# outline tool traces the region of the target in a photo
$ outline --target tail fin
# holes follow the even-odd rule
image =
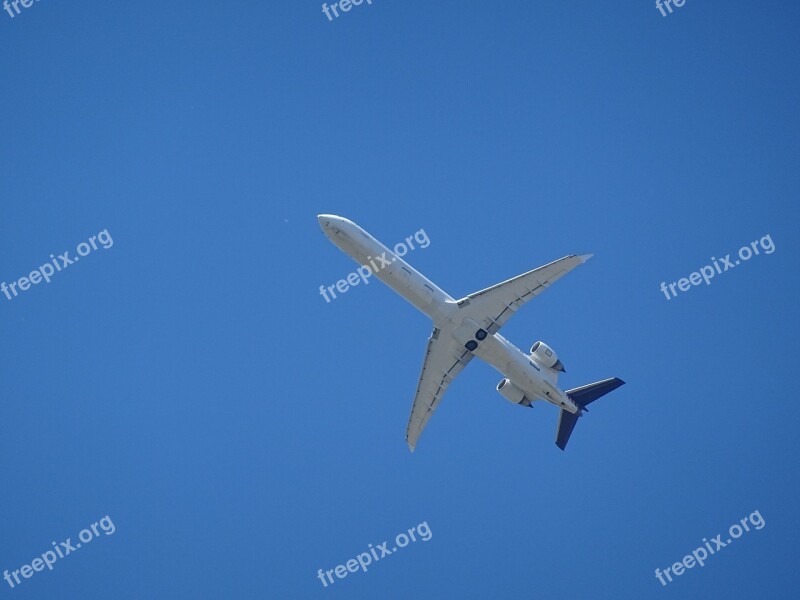
[[[561,408],[556,440],[556,444],[562,451],[565,450],[566,445],[580,415],[571,413]]]
[[[588,412],[586,406],[595,400],[603,396],[616,389],[625,383],[623,380],[615,377],[569,390],[564,393],[579,407],[580,411],[576,414],[561,409],[560,416],[556,439],[556,445],[562,450],[564,450],[572,432],[578,419],[584,412]]]

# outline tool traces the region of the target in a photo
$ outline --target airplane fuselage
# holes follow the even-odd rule
[[[319,220],[325,234],[337,247],[361,265],[368,267],[374,276],[378,278],[422,312],[430,317],[436,324],[447,317],[448,313],[457,311],[455,300],[376,239],[352,221],[332,215],[320,215]]]
[[[527,399],[531,401],[538,400],[544,400],[573,413],[577,413],[579,409],[555,384],[556,378],[551,371],[539,366],[525,353],[498,333],[486,337],[472,353],[489,364],[524,392]],[[472,338],[460,335],[477,331],[468,318],[457,327],[455,336],[465,344]]]
[[[474,346],[475,333],[481,327],[475,321],[461,317],[457,301],[352,221],[333,215],[320,215],[319,221],[326,236],[340,249],[361,265],[369,266],[373,274],[422,312],[432,319],[435,327],[453,332],[453,336],[463,347],[488,363],[522,391],[528,401],[545,400],[571,413],[578,413],[580,409],[566,394],[555,385],[557,378],[555,371],[537,365],[534,360],[498,333],[487,335],[471,351],[467,344],[472,340]]]

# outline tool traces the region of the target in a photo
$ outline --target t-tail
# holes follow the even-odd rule
[[[626,382],[616,377],[585,385],[565,392],[568,397],[579,407],[579,412],[574,414],[563,409],[561,410],[556,438],[556,444],[561,450],[565,450],[566,445],[578,419],[584,412],[588,412],[585,406],[621,386]]]

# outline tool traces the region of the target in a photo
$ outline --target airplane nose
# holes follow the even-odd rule
[[[318,214],[318,220],[323,231],[327,231],[331,232],[340,233],[354,225],[353,223],[346,219],[337,215],[329,214]]]
[[[349,222],[345,219],[339,216],[331,214],[318,214],[318,220],[323,229],[327,228],[331,228],[338,229],[345,224]]]
[[[335,215],[325,214],[319,214],[318,217],[318,221],[322,230],[327,236],[333,233],[337,233],[339,229],[338,224],[338,219]]]
[[[327,234],[325,235],[337,234],[348,236],[350,231],[357,228],[356,225],[347,219],[337,215],[329,214],[318,214],[318,220],[322,229]]]

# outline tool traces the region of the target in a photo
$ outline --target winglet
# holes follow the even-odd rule
[[[583,264],[594,256],[594,254],[585,254],[583,255],[579,255],[579,258]]]

